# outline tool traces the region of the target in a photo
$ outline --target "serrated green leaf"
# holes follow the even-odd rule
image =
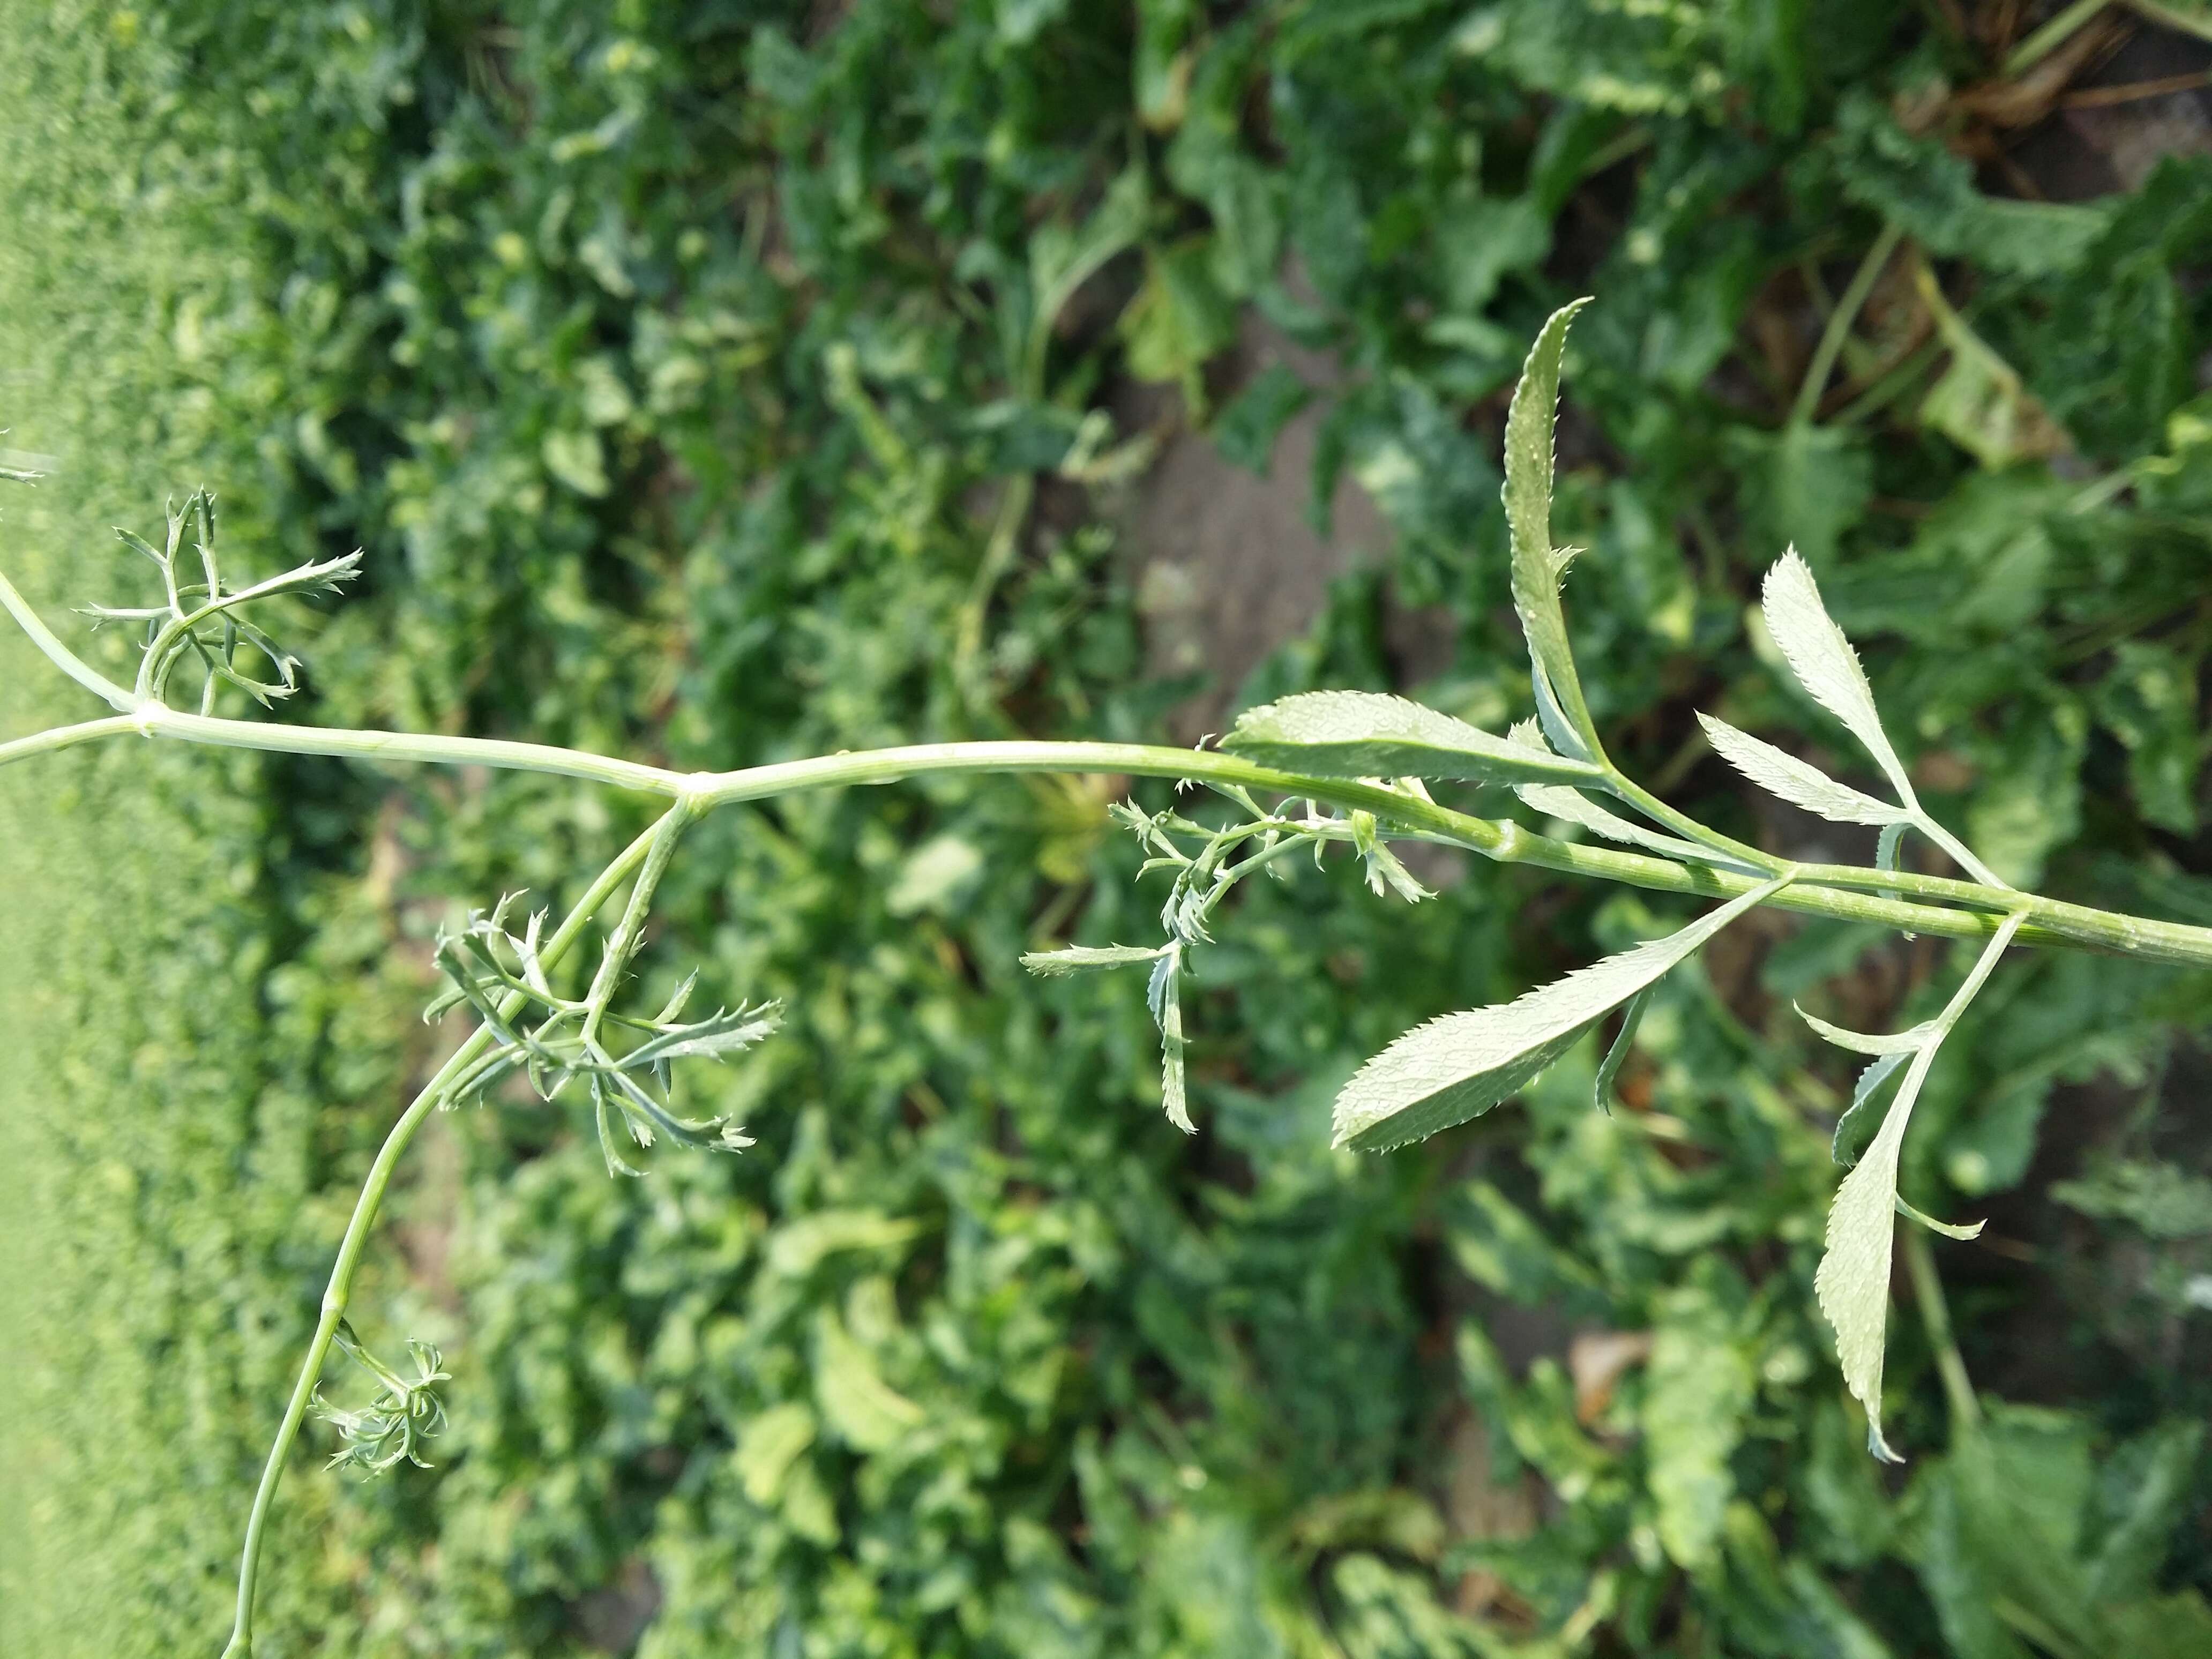
[[[1420,883],[1384,842],[1377,841],[1363,851],[1368,888],[1380,898],[1387,890],[1410,903],[1417,903],[1435,895]]]
[[[1869,1107],[1885,1083],[1909,1061],[1914,1050],[1899,1050],[1881,1055],[1860,1071],[1849,1106],[1839,1116],[1831,1137],[1831,1160],[1846,1167],[1856,1164],[1863,1152],[1862,1138],[1870,1136],[1873,1128]]]
[[[1752,781],[1782,799],[1831,821],[1874,824],[1894,823],[1908,817],[1904,808],[1885,803],[1832,779],[1808,763],[1701,711],[1697,716],[1714,750]]]
[[[1478,1115],[1519,1090],[1561,1056],[1596,1020],[1662,976],[1727,925],[1788,884],[1785,877],[1764,884],[1672,934],[1633,948],[1504,1004],[1441,1017],[1404,1035],[1366,1063],[1345,1086],[1335,1103],[1334,1145],[1374,1152],[1401,1146]]]
[[[1516,785],[1516,793],[1530,808],[1565,823],[1575,823],[1615,842],[1644,847],[1669,857],[1705,863],[1724,862],[1735,868],[1735,862],[1695,844],[1634,823],[1593,801],[1575,789],[1558,785]]]
[[[1511,543],[1511,586],[1515,604],[1536,669],[1555,699],[1566,724],[1592,756],[1601,752],[1596,732],[1576,673],[1558,587],[1566,560],[1551,546],[1550,524],[1554,467],[1553,439],[1561,363],[1567,330],[1589,300],[1581,298],[1556,312],[1547,321],[1531,349],[1509,410],[1505,436],[1505,477],[1502,492]]]
[[[1185,1059],[1185,1036],[1179,994],[1182,947],[1180,944],[1169,946],[1158,956],[1147,986],[1147,1000],[1163,1042],[1162,1085],[1164,1110],[1172,1125],[1188,1133],[1196,1133],[1188,1112]]]
[[[1833,1329],[1845,1383],[1868,1413],[1869,1449],[1887,1462],[1900,1461],[1882,1436],[1881,1394],[1899,1156],[1914,1102],[1947,1032],[1981,988],[2026,917],[2016,912],[2000,924],[1964,982],[1936,1021],[1929,1041],[1912,1053],[1905,1080],[1871,1146],[1839,1187],[1828,1218],[1825,1252],[1814,1280],[1820,1308]]]
[[[1875,1057],[1912,1053],[1924,1045],[1936,1029],[1935,1021],[1926,1021],[1897,1033],[1876,1034],[1860,1033],[1837,1026],[1793,1005],[1800,1018],[1828,1042],[1855,1053]]]
[[[1763,586],[1763,609],[1769,633],[1806,692],[1844,724],[1869,751],[1904,802],[1911,805],[1916,799],[1901,763],[1882,728],[1867,678],[1853,647],[1826,611],[1810,569],[1792,547],[1769,571]]]
[[[1585,781],[1599,775],[1590,765],[1506,739],[1403,698],[1382,694],[1350,691],[1317,691],[1296,695],[1245,712],[1220,745],[1225,751],[1284,770],[1336,777],[1413,777],[1488,781]]]
[[[623,1057],[624,1065],[633,1068],[680,1057],[720,1058],[752,1046],[773,1034],[782,1024],[780,1005],[769,1005],[720,1011],[708,1018],[657,1035]]]
[[[1598,1070],[1594,1086],[1594,1103],[1599,1110],[1610,1113],[1609,1096],[1614,1081],[1633,1045],[1634,1038],[1651,994],[1649,987],[1628,1001],[1621,1024]]]
[[[1514,792],[1527,805],[1550,817],[1585,828],[1618,843],[1641,846],[1666,856],[1702,862],[1723,862],[1711,850],[1647,828],[1620,817],[1574,788],[1550,784],[1516,784]],[[1532,717],[1516,723],[1507,732],[1507,741],[1540,750],[1548,747],[1540,720]]]
[[[1894,1200],[1897,1214],[1942,1236],[1960,1242],[1969,1242],[1979,1237],[1986,1224],[1985,1221],[1967,1224],[1947,1224],[1930,1217],[1899,1195]]]
[[[1106,946],[1067,946],[1054,951],[1025,953],[1019,960],[1025,969],[1042,976],[1069,976],[1084,971],[1109,969],[1152,962],[1160,957],[1170,946],[1137,947],[1116,945]]]

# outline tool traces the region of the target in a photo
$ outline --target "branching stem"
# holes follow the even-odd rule
[[[1396,833],[1455,845],[1500,862],[1527,864],[1661,891],[1731,899],[1763,884],[1755,873],[1698,866],[1620,848],[1558,841],[1510,823],[1466,814],[1379,784],[1278,771],[1219,751],[1117,743],[1012,740],[915,745],[823,756],[722,773],[690,773],[544,744],[489,738],[339,729],[203,716],[151,702],[138,705],[53,641],[48,656],[76,668],[71,678],[106,686],[132,718],[64,727],[0,748],[0,760],[131,732],[225,747],[370,760],[476,765],[568,776],[689,801],[696,811],[816,789],[887,784],[935,775],[1054,773],[1158,777],[1253,790],[1373,812]],[[2212,966],[2212,930],[2030,896],[1987,883],[1860,866],[1811,864],[1770,902],[1792,911],[1945,937],[1985,939],[2008,912],[2024,908],[2029,918],[2018,943],[2094,951],[2184,965]],[[1665,822],[1686,826],[1693,822],[1656,802]],[[1762,869],[1775,866],[1773,856],[1743,848]],[[21,605],[0,577],[0,601]],[[1713,846],[1727,840],[1700,826],[1700,839]]]
[[[234,1631],[222,1659],[250,1659],[254,1595],[264,1526],[293,1444],[314,1395],[331,1346],[345,1316],[362,1252],[398,1164],[429,1115],[447,1097],[450,1086],[491,1044],[490,1029],[479,1027],[433,1076],[392,1127],[371,1167],[343,1236],[323,1298],[320,1316],[255,1493],[242,1551]],[[542,957],[548,968],[557,963],[581,935],[589,921],[646,859],[664,835],[665,818],[635,840],[596,879],[543,949]],[[525,999],[510,993],[504,1012],[512,1017]]]

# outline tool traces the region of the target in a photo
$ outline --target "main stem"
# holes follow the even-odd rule
[[[143,702],[84,667],[46,634],[80,680],[104,685],[129,718],[91,721],[0,747],[0,761],[132,732],[216,746],[374,760],[486,766],[580,778],[688,801],[696,810],[821,788],[886,784],[933,775],[1048,773],[1153,776],[1255,790],[1373,812],[1398,832],[1462,847],[1498,862],[1524,864],[1659,890],[1727,900],[1762,884],[1757,874],[1680,862],[1612,847],[1564,842],[1507,821],[1480,818],[1375,783],[1278,771],[1223,752],[1129,744],[1017,740],[915,745],[837,754],[720,773],[690,773],[548,745],[495,739],[326,728],[209,717]],[[2212,929],[2106,911],[1950,878],[1849,866],[1802,865],[1798,880],[1769,901],[1779,908],[1942,937],[1985,939],[2009,911],[2026,910],[2020,944],[2095,951],[2185,965],[2212,967]]]
[[[252,1611],[264,1528],[288,1458],[314,1395],[331,1343],[346,1313],[362,1252],[397,1165],[428,1116],[443,1100],[447,1085],[490,1045],[489,1029],[478,1027],[422,1090],[389,1132],[368,1173],[343,1236],[321,1304],[320,1316],[257,1488],[243,1546],[233,1635],[223,1651],[223,1659],[247,1659],[252,1651]],[[664,824],[657,823],[631,843],[597,878],[541,951],[546,967],[556,965],[581,934],[590,920],[664,836]],[[502,1009],[509,1016],[518,1011],[523,998],[511,994]]]

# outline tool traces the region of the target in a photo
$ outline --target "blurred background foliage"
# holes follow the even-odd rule
[[[1693,704],[1836,765],[1833,737],[1778,679],[1747,600],[1785,540],[1812,559],[1936,806],[2006,874],[2068,896],[2212,921],[2200,668],[2212,631],[2212,137],[2200,5],[2058,9],[2010,0],[1464,0],[1141,1],[17,4],[0,28],[0,420],[52,476],[4,501],[7,561],[50,611],[128,588],[105,529],[207,483],[233,556],[263,569],[364,546],[356,595],[310,616],[311,720],[529,737],[708,768],[885,743],[1018,733],[1187,740],[1236,701],[1316,685],[1399,686],[1487,724],[1526,703],[1495,492],[1504,392],[1547,310],[1583,291],[1560,440],[1574,627],[1613,752],[1744,836],[1863,858],[1849,830],[1767,816],[1686,736]],[[763,805],[695,830],[665,889],[646,978],[792,1002],[787,1033],[702,1088],[760,1137],[743,1159],[664,1157],[644,1182],[611,1182],[584,1126],[519,1098],[441,1122],[419,1149],[356,1309],[366,1337],[434,1339],[458,1376],[437,1468],[358,1486],[302,1457],[281,1499],[263,1653],[890,1656],[2203,1655],[2212,1585],[2212,1202],[2201,976],[2055,956],[2009,962],[1937,1068],[1909,1148],[1908,1195],[1989,1232],[1936,1251],[1950,1305],[1901,1274],[1888,1389],[1901,1472],[1866,1458],[1810,1293],[1844,1073],[1800,1034],[1792,999],[1859,1026],[1926,1012],[1960,969],[1936,944],[1760,919],[1668,981],[1606,1116],[1577,1054],[1517,1107],[1387,1158],[1329,1153],[1326,1103],[1356,1061],[1417,1019],[1513,992],[1665,925],[1664,906],[1522,871],[1424,867],[1441,896],[1410,911],[1332,866],[1241,900],[1191,1004],[1196,1139],[1161,1121],[1154,1039],[1135,984],[1024,982],[1014,958],[1042,940],[1146,939],[1152,904],[1088,781],[943,782]],[[641,804],[557,781],[125,747],[6,775],[6,1418],[0,1618],[10,1652],[212,1652],[250,1487],[358,1178],[406,1090],[453,1036],[419,1024],[438,923],[514,887],[558,904],[643,823]],[[1177,622],[1159,596],[1210,576],[1145,510],[1170,464],[1285,495],[1313,547],[1352,509],[1379,531],[1244,667],[1210,635],[1297,574],[1285,540],[1243,599]],[[13,647],[10,731],[82,712]]]

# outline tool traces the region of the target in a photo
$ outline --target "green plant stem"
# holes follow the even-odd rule
[[[69,677],[121,713],[132,713],[139,702],[136,695],[102,676],[76,655],[53,634],[3,574],[0,575],[0,601],[40,651]]]
[[[1762,884],[1753,874],[1685,865],[1622,848],[1559,842],[1512,823],[1464,814],[1376,784],[1276,771],[1222,752],[1128,744],[1013,740],[917,745],[819,757],[724,773],[687,773],[541,744],[495,739],[343,730],[199,716],[148,703],[128,722],[99,722],[71,741],[131,731],[222,746],[374,760],[480,765],[571,776],[691,801],[699,810],[805,790],[891,783],[932,775],[1054,773],[1150,776],[1248,788],[1374,812],[1399,831],[1462,847],[1499,862],[1526,864],[1663,891],[1730,899]],[[1769,901],[1780,908],[1943,937],[1987,939],[2006,912],[2025,907],[2031,920],[2020,936],[2024,945],[2084,949],[2185,965],[2212,966],[2212,930],[2091,908],[1950,878],[1849,866],[1804,865],[1797,881]],[[1881,896],[1898,892],[1920,903]]]
[[[1686,838],[1757,869],[1777,874],[1791,866],[1787,860],[1715,831],[1675,809],[1626,776],[1613,771],[1604,786],[1618,798],[1657,823]]]
[[[1882,372],[1871,386],[1834,413],[1826,424],[1833,427],[1850,426],[1872,416],[1911,389],[1914,384],[1946,349],[1940,337],[1934,337],[1910,350],[1891,368]]]
[[[1912,811],[1911,824],[1959,865],[1976,884],[2005,891],[2014,890],[1954,835],[1914,802],[1911,803]]]
[[[1935,1355],[1954,1425],[1967,1430],[1979,1425],[1980,1409],[1954,1335],[1930,1243],[1923,1228],[1909,1219],[1899,1219],[1904,1233],[1903,1249],[1923,1325]]]
[[[322,1301],[320,1316],[257,1488],[242,1550],[234,1631],[222,1659],[250,1659],[252,1608],[264,1527],[289,1455],[315,1392],[330,1348],[345,1316],[363,1249],[397,1165],[431,1111],[445,1098],[447,1086],[489,1047],[492,1033],[481,1025],[441,1067],[394,1124],[372,1164],[342,1240]],[[596,879],[544,948],[540,957],[548,969],[557,964],[580,936],[592,916],[648,855],[663,833],[665,818],[636,838]],[[511,993],[502,1007],[509,1016],[518,1010],[524,999]]]
[[[62,750],[107,737],[135,732],[139,727],[135,716],[122,714],[65,726],[54,728],[0,744],[0,764]]]
[[[1792,424],[1810,425],[1816,415],[1821,397],[1855,319],[1904,234],[1895,223],[1886,223],[1828,319],[1790,416]]]
[[[592,1048],[626,964],[637,948],[653,894],[672,860],[683,833],[702,810],[688,797],[682,797],[653,828],[647,854],[614,933],[610,937],[599,967],[588,990],[580,1040],[587,1052]]]
[[[325,728],[196,715],[135,696],[88,666],[56,638],[3,575],[0,599],[50,660],[131,718],[84,723],[19,740],[7,750],[33,754],[130,731],[222,746],[361,759],[487,766],[574,777],[670,797],[699,810],[802,790],[896,782],[920,775],[988,773],[1099,774],[1153,776],[1253,789],[1371,811],[1404,832],[1460,846],[1500,862],[1522,863],[1662,890],[1730,899],[1762,884],[1751,874],[1686,865],[1626,850],[1555,841],[1508,821],[1484,819],[1374,784],[1275,771],[1218,751],[1113,743],[1000,741],[918,745],[813,757],[724,773],[688,773],[544,744],[496,739]],[[1814,864],[1770,902],[1783,908],[1946,937],[1988,938],[2006,912],[2026,909],[2021,943],[2087,949],[2187,965],[2212,967],[2212,930],[2013,894],[2002,887],[1900,871]],[[1668,821],[1691,823],[1657,802]],[[1714,845],[1717,834],[1698,825],[1699,838]]]
[[[2104,9],[2109,0],[2077,0],[2018,43],[2001,64],[2001,73],[2007,78],[2017,77],[2055,51]]]
[[[149,702],[137,708],[137,726],[149,736],[166,736],[218,746],[362,759],[474,765],[569,776],[671,797],[683,796],[691,786],[691,775],[662,768],[535,743],[316,727],[199,715]]]

